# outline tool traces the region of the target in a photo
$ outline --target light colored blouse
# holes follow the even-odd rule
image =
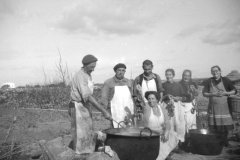
[[[83,99],[87,98],[91,95],[93,94],[93,84],[91,75],[88,74],[82,69],[75,74],[71,82],[71,100],[78,102],[82,102],[83,100]]]
[[[156,117],[158,116],[153,114],[153,111],[152,106],[151,108],[147,102],[143,109],[143,116],[144,126],[146,127],[153,128],[153,129],[157,127],[157,128],[162,129],[166,128],[164,129],[170,130],[170,117],[168,116],[168,112],[162,105],[158,105],[160,112],[160,117]]]

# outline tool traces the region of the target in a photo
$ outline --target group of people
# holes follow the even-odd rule
[[[136,77],[133,82],[124,76],[127,68],[125,64],[119,63],[113,67],[115,74],[112,78],[106,80],[103,85],[101,99],[99,102],[93,97],[93,84],[91,74],[94,70],[98,59],[92,55],[86,55],[82,60],[83,66],[81,70],[75,74],[72,80],[71,87],[71,101],[69,107],[69,112],[72,118],[73,147],[78,154],[93,152],[95,148],[93,127],[91,113],[91,105],[103,113],[104,117],[112,121],[112,127],[116,128],[119,127],[118,122],[125,121],[131,119],[140,111],[142,112],[142,126],[147,127],[155,131],[158,131],[161,136],[160,141],[160,147],[158,160],[162,160],[166,158],[172,150],[176,148],[180,144],[184,144],[186,135],[190,129],[196,129],[196,98],[198,95],[198,87],[196,83],[192,81],[192,74],[191,70],[183,70],[182,79],[180,82],[174,82],[175,72],[172,68],[165,71],[166,80],[163,84],[159,75],[152,72],[153,68],[153,63],[149,60],[145,60],[142,65],[143,73]],[[219,66],[212,66],[211,71],[213,77],[208,79],[204,84],[203,95],[209,98],[208,114],[209,120],[209,127],[215,130],[227,135],[228,131],[233,129],[233,123],[227,102],[228,96],[236,94],[236,90],[230,80],[221,76],[221,70]]]

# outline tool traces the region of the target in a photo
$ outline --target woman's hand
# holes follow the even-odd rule
[[[197,90],[196,89],[194,85],[191,85],[189,86],[191,91],[193,92]]]
[[[182,99],[182,97],[175,96],[177,97],[172,97],[174,101],[181,101]]]
[[[223,96],[223,92],[219,91],[217,92],[213,92],[212,91],[211,96],[216,97],[222,97]]]
[[[229,96],[229,93],[225,91],[224,91],[220,93],[222,94],[220,95],[225,96]]]
[[[164,134],[161,135],[161,141],[164,142],[168,141],[169,137],[169,131],[165,131]]]

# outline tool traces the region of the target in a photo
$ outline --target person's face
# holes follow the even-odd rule
[[[212,68],[211,72],[212,76],[216,79],[219,79],[221,75],[221,71],[216,67],[215,67],[213,68]]]
[[[119,79],[123,79],[125,74],[126,70],[125,68],[119,68],[114,72],[116,73],[115,76]]]
[[[156,106],[158,102],[157,99],[154,94],[150,94],[148,97],[148,102],[151,107],[152,107]]]
[[[149,76],[152,72],[153,66],[151,65],[143,65],[144,74],[147,76]]]
[[[173,81],[174,76],[172,72],[171,71],[167,71],[165,75],[168,82],[169,80],[169,82]]]
[[[94,70],[96,66],[96,62],[94,62],[89,64],[85,66],[84,65],[85,71],[89,74],[91,74]]]
[[[187,71],[183,73],[183,79],[185,82],[189,82],[191,80],[191,76],[190,72]]]

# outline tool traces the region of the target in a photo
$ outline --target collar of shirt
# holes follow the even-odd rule
[[[92,79],[91,74],[89,74],[85,71],[83,67],[82,66],[81,71],[91,79]]]
[[[215,84],[219,84],[222,80],[222,77],[220,77],[217,81],[213,76],[212,79]]]
[[[121,80],[117,78],[116,77],[115,75],[113,78],[116,83],[128,83],[128,80],[125,78],[121,79]]]
[[[156,78],[155,74],[151,73],[153,74],[151,74],[148,76],[147,76],[143,74],[143,78],[148,81],[153,79]]]

